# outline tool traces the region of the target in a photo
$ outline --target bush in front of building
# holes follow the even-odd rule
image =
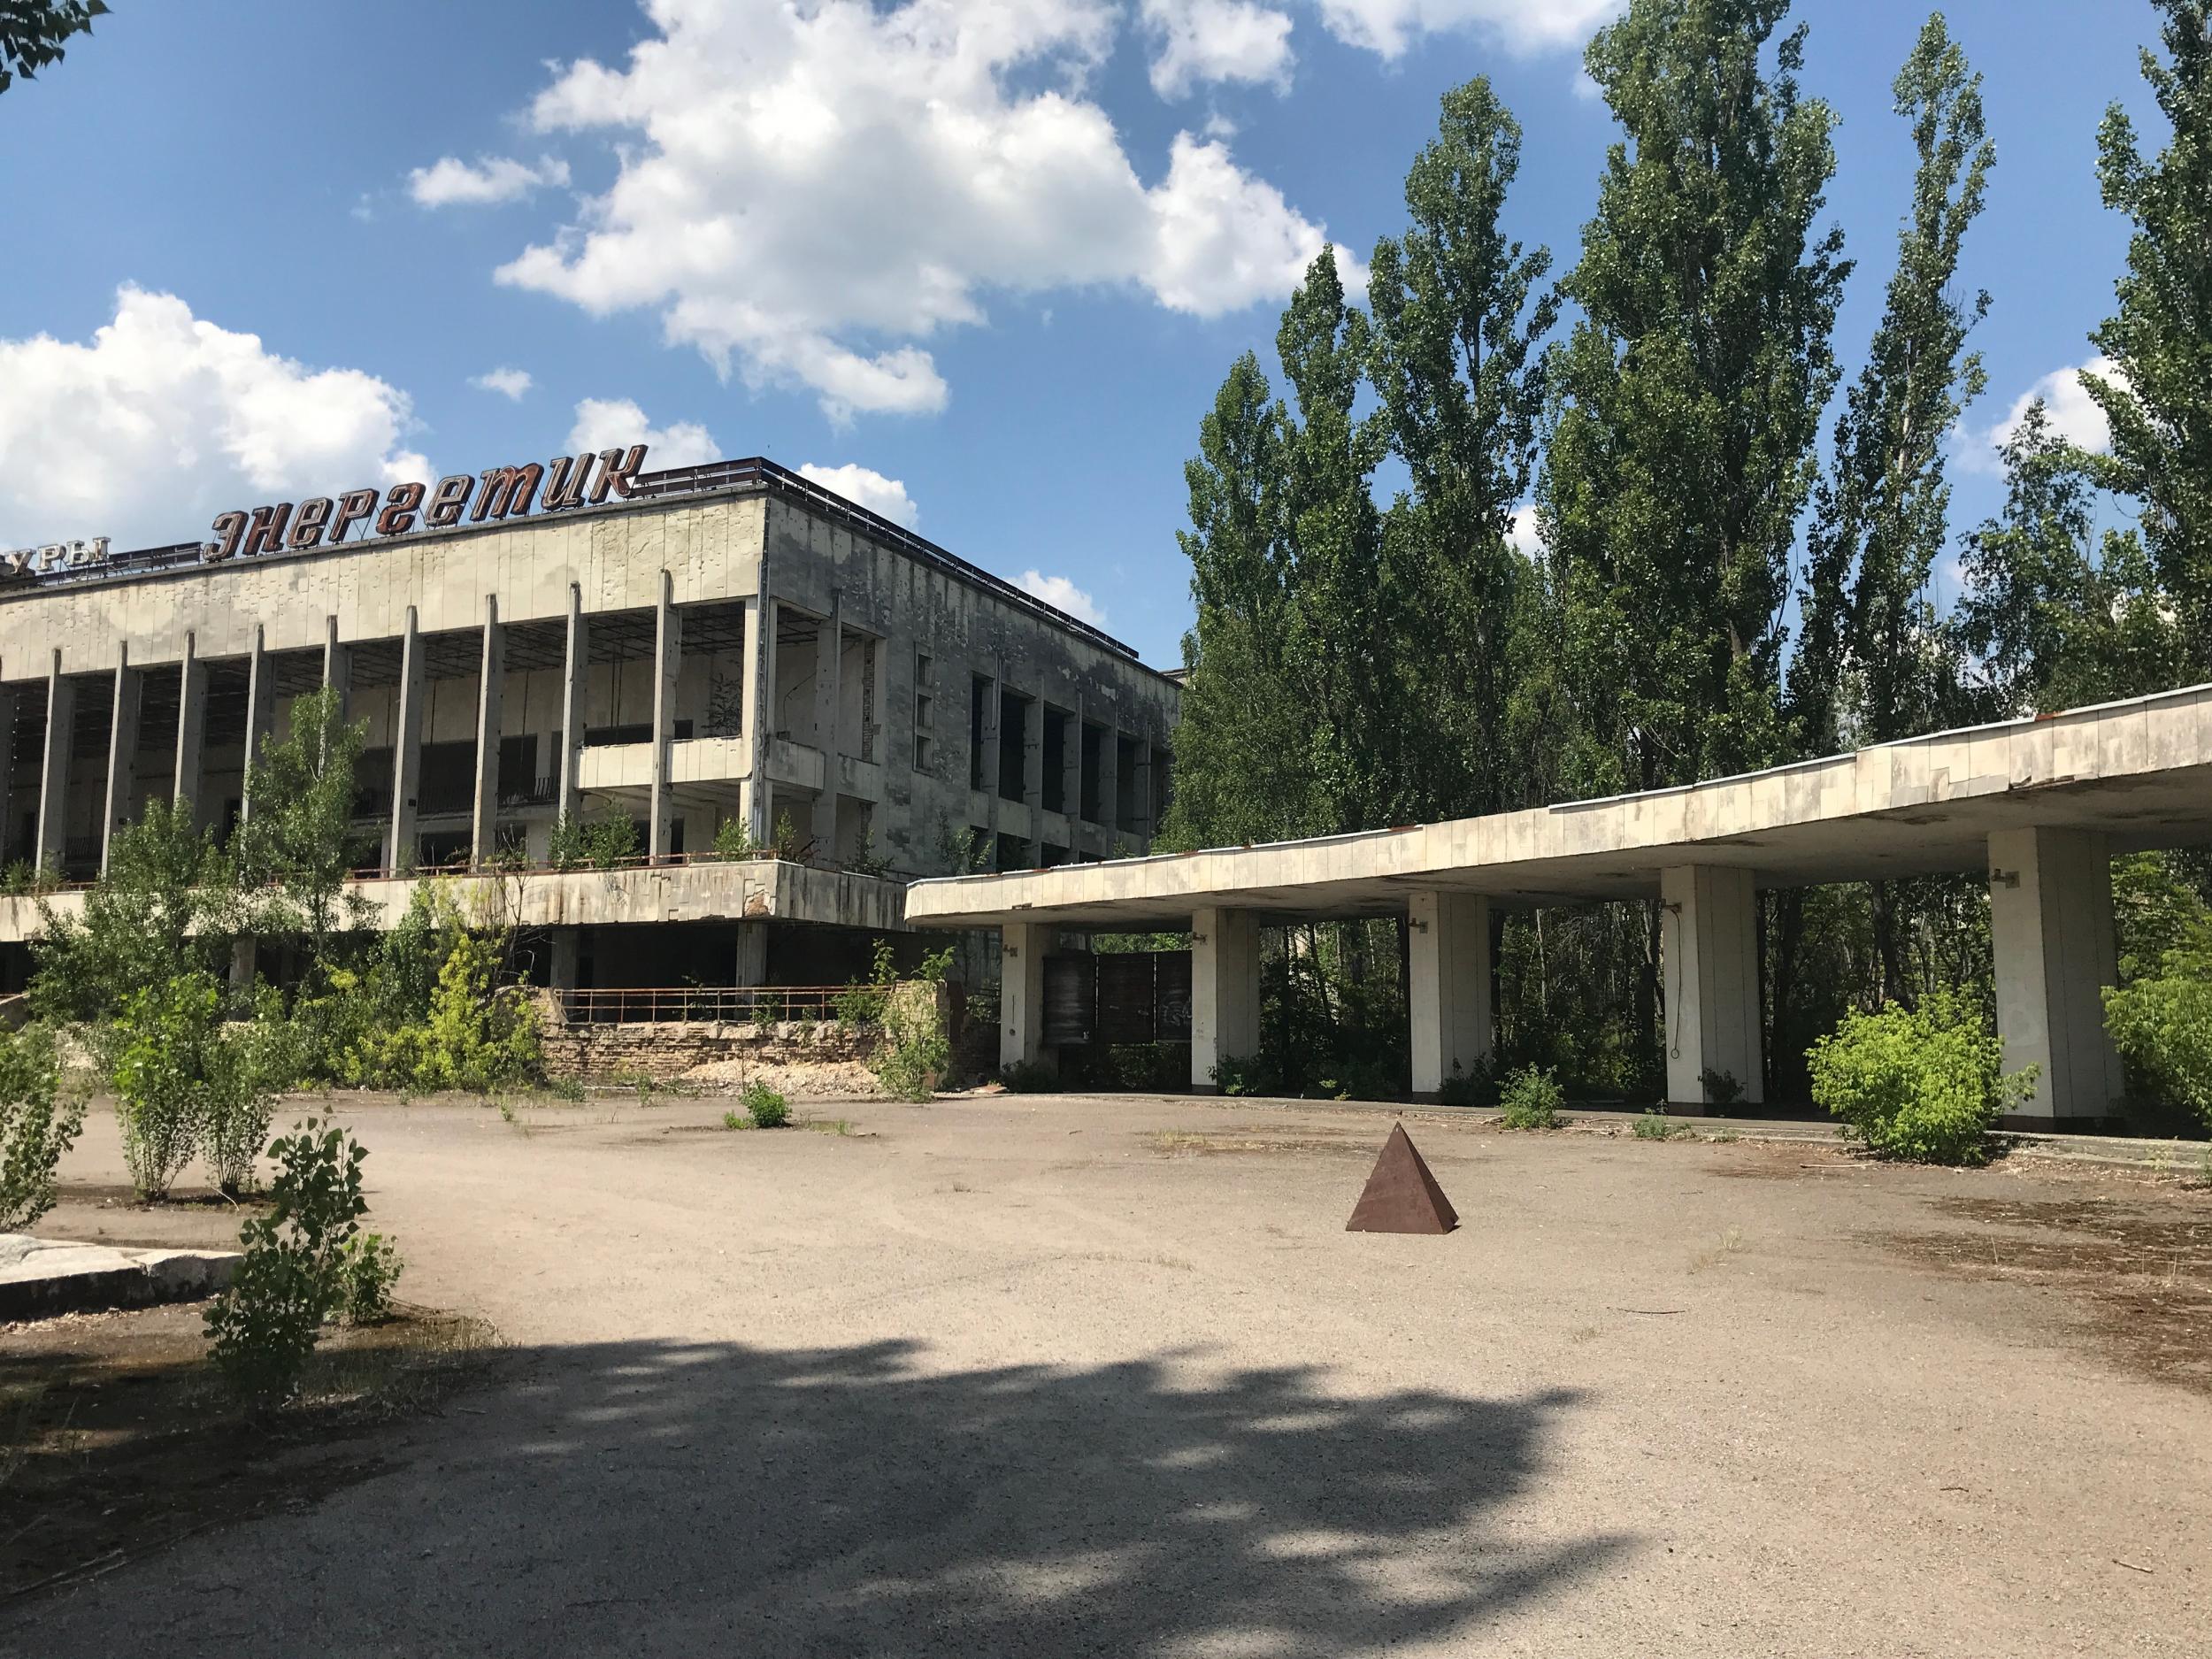
[[[1988,1132],[2008,1108],[2032,1095],[2035,1068],[2004,1075],[2001,1041],[1989,1031],[1978,1006],[1955,993],[1939,990],[1909,1009],[1890,1002],[1876,1012],[1854,1011],[1807,1052],[1814,1102],[1842,1122],[1845,1136],[1862,1141],[1876,1156],[1932,1164],[1978,1164],[1988,1158]]]
[[[1512,1072],[1504,1080],[1500,1089],[1501,1121],[1504,1127],[1517,1130],[1547,1130],[1560,1126],[1560,1109],[1564,1102],[1564,1091],[1553,1071],[1527,1064]]]
[[[196,1152],[204,1152],[223,1192],[234,1194],[251,1185],[254,1164],[267,1127],[270,1100],[242,1037],[221,1025],[221,988],[211,975],[192,971],[134,994],[115,1025],[116,1040],[111,1079],[127,1166],[141,1199],[160,1200]]]
[[[0,1028],[0,1232],[23,1231],[51,1209],[56,1200],[55,1172],[60,1158],[73,1142],[84,1119],[82,1101],[62,1098],[58,1057],[50,1031],[33,1025],[13,1033]]]
[[[2126,986],[2104,990],[2107,1025],[2116,1047],[2143,1081],[2173,1103],[2191,1110],[2212,1128],[2212,914],[2200,907],[2178,941],[2158,954],[2154,972],[2134,978]]]
[[[870,1064],[881,1088],[893,1098],[919,1102],[928,1102],[950,1065],[951,1048],[944,1003],[943,985],[954,952],[949,947],[926,956],[914,975],[887,992],[882,1016],[882,1034]]]
[[[741,1101],[755,1128],[768,1129],[787,1126],[791,1118],[787,1097],[758,1079],[749,1080],[741,1093]]]

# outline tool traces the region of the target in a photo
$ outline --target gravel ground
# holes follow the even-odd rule
[[[804,1107],[850,1131],[723,1132],[721,1100],[527,1107],[336,1102],[367,1145],[375,1225],[401,1240],[409,1299],[483,1316],[512,1344],[495,1384],[392,1434],[388,1471],[289,1513],[211,1532],[77,1586],[0,1609],[0,1654],[994,1655],[2191,1655],[2212,1647],[2212,1195],[2122,1172],[2013,1162],[1972,1173],[1869,1168],[1818,1144],[1508,1134],[1428,1114],[1407,1121],[1463,1222],[1445,1240],[1341,1232],[1388,1118],[1350,1108],[1010,1096]],[[215,1210],[147,1214],[81,1201],[39,1232],[174,1243],[230,1231]],[[120,1180],[111,1118],[97,1115],[64,1174],[81,1185]]]

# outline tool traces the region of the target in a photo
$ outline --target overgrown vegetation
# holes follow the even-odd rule
[[[741,1094],[741,1102],[754,1127],[765,1130],[785,1126],[790,1122],[790,1109],[786,1096],[757,1078],[748,1081]]]
[[[268,1148],[276,1167],[267,1213],[248,1219],[240,1231],[243,1255],[231,1284],[204,1315],[211,1341],[211,1358],[238,1395],[264,1409],[289,1399],[326,1322],[338,1316],[382,1317],[401,1267],[396,1254],[377,1234],[362,1238],[357,1219],[366,1210],[360,1170],[367,1151],[336,1125],[310,1117]]]
[[[1936,992],[1909,1009],[1891,1003],[1874,1014],[1855,1011],[1847,1016],[1837,1032],[1816,1042],[1809,1056],[1815,1102],[1843,1122],[1845,1133],[1879,1156],[1925,1163],[1979,1164],[1989,1156],[1988,1131],[2007,1110],[2033,1094],[2033,1068],[2006,1075],[2002,1070],[2002,1048],[1977,1007],[1950,992]]]
[[[44,1215],[56,1202],[55,1170],[82,1127],[83,1102],[61,1095],[59,1065],[50,1032],[33,1025],[17,1033],[0,1029],[0,1232],[20,1232]]]
[[[921,1102],[930,1100],[950,1066],[951,1048],[944,1002],[944,981],[954,953],[949,947],[924,957],[915,972],[887,993],[881,1014],[882,1033],[870,1066],[885,1093],[895,1099]]]
[[[2162,947],[2124,987],[2105,990],[2106,1021],[2115,1043],[2131,1068],[2163,1097],[2193,1112],[2212,1130],[2212,910],[2200,904],[2178,937]]]
[[[618,810],[592,818],[583,819],[564,813],[557,818],[549,835],[548,861],[555,870],[565,872],[586,869],[612,870],[635,860],[641,850],[635,821]]]
[[[1525,1066],[1505,1077],[1500,1090],[1501,1121],[1505,1128],[1518,1130],[1544,1130],[1555,1128],[1561,1124],[1560,1110],[1564,1102],[1564,1092],[1553,1072],[1531,1065]]]

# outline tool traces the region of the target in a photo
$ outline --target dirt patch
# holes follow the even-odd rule
[[[383,1468],[371,1431],[400,1417],[430,1408],[484,1371],[493,1337],[482,1322],[406,1307],[383,1325],[330,1331],[316,1352],[297,1403],[257,1422],[236,1405],[207,1361],[200,1306],[171,1307],[0,1325],[0,1601],[102,1573],[187,1535],[277,1509],[303,1509],[331,1492]]]
[[[2212,1395],[2212,1213],[2184,1204],[2156,1207],[2099,1199],[2024,1200],[1953,1195],[1934,1200],[1937,1210],[1973,1225],[1972,1228],[1867,1235],[1921,1265],[1971,1279],[2033,1285],[2062,1291],[2083,1306],[2098,1348],[2111,1361],[2152,1377]]]
[[[681,1074],[682,1082],[709,1091],[734,1090],[755,1079],[795,1098],[833,1099],[871,1098],[881,1094],[875,1079],[865,1064],[856,1060],[767,1063],[749,1057],[711,1061],[691,1068]]]

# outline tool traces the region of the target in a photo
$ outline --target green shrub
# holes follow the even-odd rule
[[[1283,1094],[1282,1079],[1271,1059],[1264,1055],[1224,1057],[1212,1068],[1210,1075],[1219,1093],[1225,1096],[1272,1096]]]
[[[1636,1138],[1650,1140],[1666,1141],[1679,1135],[1694,1135],[1696,1132],[1686,1125],[1678,1125],[1671,1122],[1662,1109],[1655,1108],[1646,1110],[1633,1123],[1633,1133]]]
[[[84,1118],[81,1100],[59,1101],[60,1070],[52,1035],[44,1026],[32,1025],[14,1034],[0,1029],[0,1232],[21,1232],[51,1209],[56,1200],[55,1173],[59,1160],[74,1141]]]
[[[746,860],[764,856],[765,849],[752,836],[742,819],[726,818],[717,826],[711,849],[718,857],[731,860]]]
[[[1551,1129],[1560,1125],[1559,1110],[1565,1094],[1553,1071],[1527,1064],[1506,1077],[1500,1091],[1502,1125],[1516,1130]]]
[[[378,1324],[390,1317],[393,1290],[405,1266],[395,1246],[378,1233],[357,1233],[348,1240],[339,1253],[340,1312],[348,1325]]]
[[[850,982],[831,1000],[839,1030],[849,1033],[862,1025],[881,1022],[889,994],[896,980],[893,948],[888,940],[878,937],[873,945],[871,975],[869,980]]]
[[[1027,1094],[1057,1092],[1060,1079],[1055,1069],[1046,1063],[1024,1061],[1002,1068],[1001,1079],[1010,1092]]]
[[[1880,1156],[1926,1163],[1979,1164],[1987,1157],[1986,1132],[2009,1105],[2032,1095],[2034,1067],[2008,1077],[2001,1074],[2002,1041],[1986,1030],[1978,1009],[1951,992],[1937,992],[1912,1010],[1890,1003],[1876,1013],[1851,1012],[1834,1033],[1816,1042],[1807,1055],[1814,1102],[1844,1123],[1844,1133]]]
[[[556,870],[613,869],[635,857],[640,850],[636,826],[628,817],[616,812],[584,821],[565,813],[554,824],[549,837],[548,861]]]
[[[733,1110],[728,1110],[724,1113],[722,1119],[723,1125],[726,1130],[736,1131],[748,1130],[754,1126],[749,1118]]]
[[[360,1168],[367,1151],[337,1126],[309,1118],[268,1148],[277,1166],[268,1213],[248,1220],[240,1230],[243,1255],[232,1282],[204,1314],[217,1367],[238,1394],[258,1406],[279,1405],[292,1395],[325,1322],[349,1306],[349,1256],[360,1262],[358,1218],[366,1210]],[[354,1269],[356,1275],[374,1277],[379,1292],[387,1294],[398,1269],[397,1258],[379,1248],[370,1267]]]
[[[218,1093],[233,1077],[220,1055],[217,1018],[219,991],[211,976],[193,972],[133,994],[117,1024],[112,1078],[126,1164],[137,1195],[149,1201],[164,1198],[212,1125]],[[211,1069],[223,1074],[224,1082],[211,1086]]]
[[[912,979],[887,991],[882,1031],[871,1066],[885,1092],[895,1099],[927,1102],[950,1065],[951,1046],[940,990],[953,957],[952,947],[926,956]]]
[[[791,1118],[787,1096],[757,1079],[746,1083],[740,1099],[756,1128],[770,1129],[787,1125]]]
[[[1701,1071],[1700,1079],[1705,1102],[1723,1111],[1741,1103],[1745,1094],[1744,1085],[1732,1073],[1707,1068]]]
[[[2212,919],[2200,914],[2192,918],[2181,941],[2158,953],[2156,974],[2137,978],[2125,987],[2104,991],[2107,1025],[2116,1047],[2144,1079],[2177,1105],[2187,1107],[2212,1127]]]

